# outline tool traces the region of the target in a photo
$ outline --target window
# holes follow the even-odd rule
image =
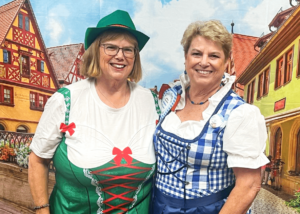
[[[37,93],[38,92],[30,92],[30,109],[35,110],[43,110],[47,100],[49,99],[49,96]]]
[[[9,64],[11,63],[11,52],[5,49],[3,49],[3,62]]]
[[[286,62],[286,66],[284,78],[284,83],[286,83],[290,81],[292,76],[293,60],[293,50],[291,50],[287,53]]]
[[[28,129],[24,126],[22,126],[22,125],[18,127],[16,131],[17,132],[24,133],[28,133]]]
[[[18,24],[19,28],[23,29],[23,15],[21,14],[19,14]]]
[[[283,67],[284,69],[283,62],[283,57],[281,57],[277,62],[276,77],[275,88],[277,88],[281,86],[282,85]]]
[[[31,92],[30,95],[30,106],[31,108],[35,108],[36,106],[36,93]]]
[[[253,103],[254,98],[254,94],[255,80],[254,80],[248,85],[247,98],[247,102],[251,104]]]
[[[26,32],[27,31],[30,31],[30,21],[28,16],[20,13],[18,19],[18,27],[22,29],[25,27]]]
[[[44,107],[44,97],[40,95],[39,98],[39,106],[37,107],[42,108]]]
[[[30,66],[29,61],[30,63],[29,58],[29,56],[22,55],[21,60],[22,61],[21,66],[22,76],[29,77],[30,77]]]
[[[293,61],[293,48],[292,48],[281,57],[277,60],[276,74],[275,89],[276,89],[285,84],[291,81],[292,77]]]
[[[38,60],[37,61],[37,70],[41,72],[44,72],[44,61]]]
[[[0,85],[0,104],[13,106],[14,105],[13,88],[8,86],[2,85]]]
[[[264,72],[259,75],[259,79],[258,88],[257,98],[261,98],[264,95],[268,94],[269,88],[269,68],[264,71]]]
[[[5,129],[4,125],[0,124],[0,131],[4,131]]]
[[[28,31],[29,31],[29,17],[26,16],[25,19],[25,30]]]

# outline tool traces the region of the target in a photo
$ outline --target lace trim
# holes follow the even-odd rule
[[[97,204],[99,208],[98,207],[97,214],[103,214],[103,210],[101,206],[103,202],[102,193],[101,187],[98,186],[96,179],[95,180],[92,174],[91,174],[89,169],[83,169],[84,174],[87,178],[91,179],[91,184],[96,187],[96,192],[99,197],[97,201]]]

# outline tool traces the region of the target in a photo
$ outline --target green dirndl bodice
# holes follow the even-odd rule
[[[56,184],[50,197],[50,210],[52,214],[78,213],[88,214],[93,213],[102,214],[106,213],[113,214],[121,213],[136,214],[140,213],[145,214],[149,213],[149,207],[153,177],[155,169],[155,164],[146,164],[131,158],[125,150],[132,152],[128,146],[122,151],[115,147],[113,153],[117,155],[109,162],[99,167],[87,169],[78,167],[71,163],[68,158],[66,141],[64,136],[62,141],[58,147],[53,158],[53,162],[56,169]],[[68,124],[67,118],[65,123]]]

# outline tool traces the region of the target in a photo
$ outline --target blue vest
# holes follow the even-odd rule
[[[169,96],[175,92],[179,95],[182,90],[180,85],[167,90],[162,101],[163,106],[165,95],[169,97],[168,106],[164,106],[154,137],[154,141],[157,161],[157,168],[156,187],[165,194],[175,198],[193,199],[214,194],[234,184],[235,182],[235,177],[232,169],[227,167],[227,155],[223,150],[223,136],[226,125],[231,112],[239,106],[245,103],[242,99],[231,90],[228,92],[220,102],[212,115],[205,125],[202,131],[196,138],[189,140],[179,137],[162,129],[161,125],[164,120],[166,115],[170,112],[176,96]]]

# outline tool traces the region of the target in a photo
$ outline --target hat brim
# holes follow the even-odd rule
[[[128,28],[112,26],[107,26],[109,27],[103,27],[99,28],[95,27],[87,28],[85,35],[85,50],[89,49],[88,48],[95,40],[100,34],[109,29],[121,29],[127,31],[133,35],[137,40],[139,49],[140,52],[142,49],[148,41],[149,39],[149,37],[141,32]]]

